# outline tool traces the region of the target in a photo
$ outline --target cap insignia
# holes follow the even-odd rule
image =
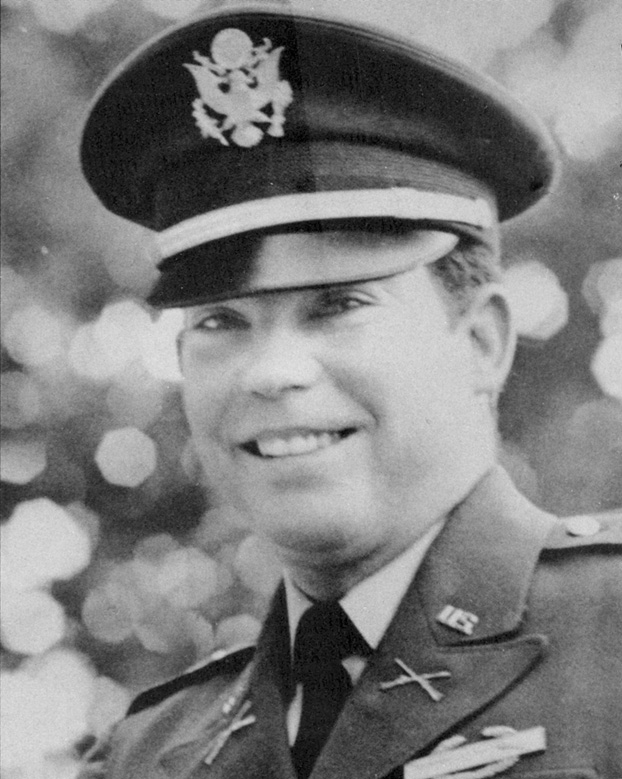
[[[192,114],[203,137],[218,140],[222,145],[229,146],[231,142],[241,147],[251,147],[257,145],[266,133],[273,137],[283,137],[284,113],[294,97],[288,81],[280,79],[279,72],[280,57],[284,47],[273,48],[270,40],[265,37],[260,45],[254,46],[249,36],[240,29],[229,28],[220,31],[214,38],[211,45],[211,57],[193,51],[195,63],[183,65],[193,74],[199,94],[192,104]],[[256,125],[269,125],[265,130]]]

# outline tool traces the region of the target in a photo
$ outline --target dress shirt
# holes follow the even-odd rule
[[[340,604],[371,649],[375,650],[389,625],[410,583],[414,577],[428,549],[442,528],[444,521],[439,521],[402,553],[376,572],[357,584],[340,600]],[[287,571],[284,576],[291,645],[292,652],[299,620],[313,603],[293,582]],[[302,685],[298,684],[287,714],[288,735],[290,746],[295,742],[302,711]],[[344,659],[343,664],[355,685],[364,669],[367,660],[359,655]]]

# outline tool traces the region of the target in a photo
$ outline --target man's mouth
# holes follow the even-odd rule
[[[340,430],[328,431],[309,431],[280,434],[263,435],[256,439],[251,440],[243,444],[241,448],[248,453],[258,457],[271,458],[276,458],[305,455],[327,448],[341,441],[357,431],[355,427],[348,427]]]

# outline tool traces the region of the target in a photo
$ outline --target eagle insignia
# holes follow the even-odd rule
[[[292,90],[288,81],[281,79],[279,74],[280,58],[284,47],[272,48],[272,42],[266,38],[256,47],[249,36],[240,29],[230,28],[220,31],[213,39],[209,56],[193,51],[194,63],[183,63],[194,77],[199,95],[192,103],[192,114],[203,138],[217,139],[222,145],[229,146],[231,142],[241,147],[251,147],[257,145],[266,133],[273,137],[284,137],[285,110],[293,100]],[[268,125],[263,130],[259,125]]]

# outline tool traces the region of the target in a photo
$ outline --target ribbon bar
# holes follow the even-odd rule
[[[465,769],[484,766],[546,749],[546,733],[544,727],[538,726],[504,736],[493,738],[431,754],[411,761],[404,766],[404,779],[433,779]]]

